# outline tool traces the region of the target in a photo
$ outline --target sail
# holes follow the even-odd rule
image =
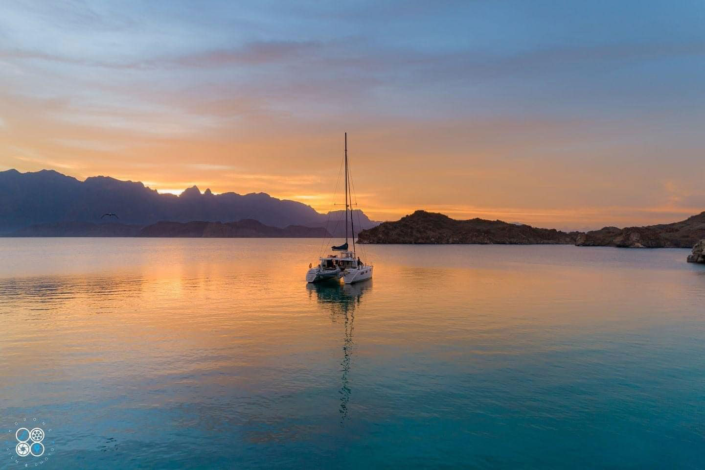
[[[342,245],[338,246],[332,246],[331,249],[335,251],[347,251],[348,249],[348,244],[347,242]]]

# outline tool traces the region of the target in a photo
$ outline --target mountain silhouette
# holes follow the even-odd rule
[[[100,220],[102,214],[111,213],[118,215],[120,224],[144,226],[162,221],[179,222],[233,222],[250,219],[271,227],[284,228],[290,226],[323,227],[337,237],[344,231],[343,218],[343,211],[334,211],[328,214],[320,214],[309,206],[295,201],[276,199],[264,193],[253,193],[242,195],[232,192],[215,195],[208,189],[202,193],[197,186],[186,189],[181,195],[161,194],[140,182],[124,181],[104,176],[89,177],[84,182],[51,170],[21,173],[16,170],[0,171],[0,235],[6,235],[33,225],[73,222],[88,223],[115,223],[107,219]],[[355,219],[356,231],[378,225],[360,211],[356,211]]]

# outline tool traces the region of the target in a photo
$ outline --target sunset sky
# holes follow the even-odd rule
[[[551,227],[577,229],[674,221],[705,210],[705,3],[701,0],[662,1],[445,1],[186,1],[4,2],[0,7],[0,170],[33,171],[50,168],[81,179],[99,174],[139,181],[161,191],[179,192],[192,185],[218,192],[260,192],[304,202],[321,211],[333,210],[335,184],[343,148],[343,132],[349,132],[352,169],[360,207],[374,220],[391,220],[421,208],[460,218],[482,217]]]

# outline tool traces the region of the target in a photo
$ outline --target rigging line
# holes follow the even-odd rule
[[[359,231],[363,231],[363,227],[361,221],[361,211],[359,208],[357,214]],[[356,190],[354,184],[354,180],[352,180],[352,175],[351,178],[351,183],[353,194],[355,198],[355,202],[357,206],[357,197]],[[367,259],[367,253],[363,243],[359,246],[361,247],[360,250],[361,251],[364,258]]]
[[[345,188],[344,186],[345,192],[345,243],[347,246],[348,240],[348,218],[348,208],[349,202],[348,198],[349,186],[348,158],[347,139],[347,132],[345,132],[344,137],[344,150],[345,172]]]
[[[350,221],[351,225],[351,232],[353,247],[353,254],[357,253],[356,252],[356,243],[355,238],[356,240],[354,225],[354,213],[351,205]],[[350,196],[351,203],[352,205],[352,193]],[[350,178],[349,171],[348,173],[348,178]]]
[[[328,237],[322,237],[322,243],[320,247],[319,248],[319,257],[322,256],[324,247],[326,243],[326,241]],[[326,222],[325,226],[325,230],[330,234],[329,228],[330,224],[330,211],[329,211]]]
[[[351,169],[348,170],[350,182],[353,194],[355,198],[355,205],[357,206],[358,204],[357,197],[354,184],[354,180],[352,176],[352,172]]]
[[[335,232],[330,232],[330,226],[331,212],[329,209],[325,228],[327,229],[331,237],[326,237],[322,238],[322,244],[319,250],[319,256],[324,254],[325,247],[328,243],[332,242]],[[343,161],[342,159],[339,166],[339,170],[337,174],[336,181],[334,188],[333,195],[335,195],[339,186],[343,165]],[[334,230],[337,230],[339,223],[337,220]]]
[[[352,193],[355,199],[355,204],[357,207],[357,196],[351,169],[348,167],[348,176],[350,180],[350,184]],[[364,258],[367,259],[367,254],[364,244],[360,245],[360,250]],[[357,214],[359,231],[363,230],[362,229],[360,212],[359,208]],[[351,212],[351,221],[354,216],[355,212]],[[353,237],[355,236],[353,232]]]
[[[366,249],[363,244],[358,244],[358,248],[360,251],[364,260],[368,260],[367,255]],[[363,230],[363,227],[361,221],[361,211],[359,208],[357,212],[358,226],[358,233]],[[352,185],[353,194],[355,195],[356,205],[357,203],[357,197],[354,185],[354,182]],[[353,212],[353,218],[354,216],[355,212],[354,214]]]
[[[358,204],[356,191],[354,183],[354,179],[352,173],[352,171],[349,167],[348,171],[350,183],[351,191],[351,200],[354,196],[355,202],[356,207]]]
[[[352,236],[353,252],[355,255],[356,251],[356,239],[354,227],[354,214],[352,206],[352,192],[351,173],[349,167],[348,155],[347,140],[347,133],[345,133],[345,145],[346,167],[346,203],[348,202],[347,197],[349,192],[350,213],[351,235]],[[347,232],[347,219],[346,221],[346,234]],[[347,236],[346,241],[347,243]],[[347,217],[347,211],[346,214]]]

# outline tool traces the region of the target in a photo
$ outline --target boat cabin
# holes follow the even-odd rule
[[[342,270],[349,268],[356,268],[358,265],[358,261],[355,257],[353,252],[343,252],[338,255],[329,255],[329,256],[320,258],[320,264],[321,268],[328,270],[338,268]]]

